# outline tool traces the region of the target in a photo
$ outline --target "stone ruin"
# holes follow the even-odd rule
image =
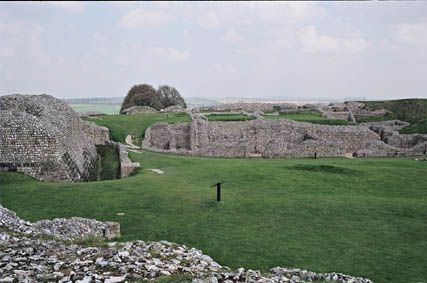
[[[201,119],[195,119],[191,122],[174,124],[158,123],[153,125],[146,130],[145,138],[141,147],[156,151],[173,152],[192,155],[205,156],[230,157],[318,157],[351,156],[365,157],[370,156],[386,156],[423,154],[427,143],[427,135],[403,135],[393,132],[392,138],[387,141],[381,138],[379,134],[366,126],[334,126],[314,124],[289,120],[267,120],[259,119],[242,122],[211,122]]]
[[[353,101],[342,103],[333,103],[329,105],[318,105],[318,111],[322,113],[325,118],[334,119],[346,120],[355,123],[364,119],[371,117],[381,117],[387,115],[388,111],[384,109],[379,109],[374,111],[367,109],[366,104],[361,102]]]
[[[64,102],[48,95],[17,95],[0,96],[0,171],[17,171],[41,180],[51,181],[53,180],[88,181],[97,179],[98,154],[95,145],[109,145],[109,128],[98,126],[94,123],[81,120],[78,114]],[[115,145],[121,160],[127,164],[131,162],[125,158],[120,147]]]
[[[240,268],[234,271],[215,262],[210,256],[203,254],[200,250],[165,241],[155,242],[134,241],[130,242],[110,242],[106,245],[90,246],[79,244],[83,240],[91,237],[111,239],[120,236],[120,227],[118,223],[112,222],[102,222],[91,219],[80,218],[45,220],[32,223],[20,219],[15,213],[0,205],[0,282],[23,282],[27,283],[46,282],[112,283],[125,282],[143,282],[160,277],[169,276],[175,274],[183,274],[192,278],[192,283],[206,283],[219,282],[236,283],[240,282],[253,283],[265,282],[274,283],[283,283],[288,282],[301,283],[317,281],[331,281],[343,283],[373,283],[369,278],[357,277],[335,272],[319,273],[301,269],[278,267],[272,268],[267,274],[254,270]]]

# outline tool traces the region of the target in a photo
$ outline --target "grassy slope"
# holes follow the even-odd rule
[[[0,203],[16,211],[19,216],[32,221],[46,218],[79,216],[121,222],[123,239],[167,240],[199,248],[219,262],[234,268],[240,266],[265,270],[276,265],[305,268],[317,271],[336,271],[368,277],[377,282],[422,282],[426,281],[427,243],[427,162],[418,162],[408,159],[301,159],[288,160],[199,158],[146,152],[142,154],[131,153],[132,160],[143,163],[143,169],[159,168],[167,172],[161,176],[142,169],[137,176],[119,180],[75,184],[41,183],[16,173],[0,173]],[[223,190],[223,204],[215,203],[215,190],[209,187],[218,180],[226,181]],[[125,212],[126,216],[117,216],[117,212]]]
[[[89,118],[86,120],[92,121],[102,126],[107,126],[110,130],[110,138],[115,141],[118,141],[124,143],[127,135],[130,134],[138,139],[135,142],[138,144],[142,141],[144,133],[146,128],[153,124],[157,122],[166,122],[171,123],[191,121],[189,115],[185,113],[146,113],[144,114],[122,115],[116,115],[104,116]]]
[[[97,111],[112,115],[114,114],[118,114],[120,109],[120,105],[110,104],[70,104],[70,105],[74,110],[78,112]]]
[[[414,123],[427,118],[427,99],[398,99],[400,100],[376,101],[367,101],[366,103],[369,108],[373,110],[380,109],[384,108],[392,112],[387,119],[397,119],[409,122]]]
[[[120,165],[119,157],[118,153],[116,149],[112,147],[103,145],[98,145],[97,147],[97,151],[101,158],[100,163],[100,179],[103,180],[111,180],[120,178],[120,170],[119,163]]]
[[[296,112],[282,113],[279,115],[265,115],[264,117],[271,120],[288,119],[299,121],[319,124],[336,125],[347,125],[351,124],[350,122],[342,120],[334,119],[329,119],[323,118],[319,112],[313,111],[308,111],[304,112]]]
[[[254,117],[238,114],[209,114],[211,115],[206,115],[209,121],[246,121],[255,119]]]
[[[427,134],[427,118],[416,123],[402,129],[399,132],[403,134],[413,134],[418,133],[423,134]]]

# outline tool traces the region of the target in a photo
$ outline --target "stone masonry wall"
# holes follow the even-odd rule
[[[355,156],[393,156],[399,154],[412,154],[423,153],[413,148],[403,148],[386,144],[377,133],[364,126],[334,126],[313,124],[288,120],[273,121],[260,119],[243,122],[208,122],[204,120],[198,119],[188,123],[169,124],[163,123],[154,124],[146,130],[145,138],[142,147],[154,150],[175,152],[187,154],[208,156],[243,157],[259,156],[266,157],[311,157],[316,156],[321,157],[342,156],[346,154],[351,154]]]
[[[85,134],[82,123],[76,112],[63,102],[48,95],[9,95],[0,97],[0,170],[16,170],[41,180],[64,180],[79,181],[92,179],[96,173],[97,153],[93,140]]]

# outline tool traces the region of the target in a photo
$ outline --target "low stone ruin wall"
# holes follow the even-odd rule
[[[422,154],[422,150],[417,147],[401,147],[394,143],[390,144],[385,143],[377,133],[364,126],[334,126],[313,124],[288,120],[273,121],[260,119],[243,122],[208,122],[201,119],[197,119],[189,123],[168,124],[164,123],[155,124],[146,130],[143,148],[160,151],[206,156],[243,157],[259,156],[266,157],[328,157],[348,155],[359,156],[394,156],[400,154]]]
[[[96,125],[94,122],[86,121],[82,121],[82,128],[85,134],[92,139],[95,145],[104,145],[108,143],[109,141],[109,129],[106,127]]]
[[[132,162],[129,157],[128,154],[128,148],[126,145],[116,142],[112,141],[108,141],[108,145],[115,147],[117,151],[119,156],[120,168],[120,176],[121,178],[128,177],[135,169],[140,168],[140,163],[138,162]]]

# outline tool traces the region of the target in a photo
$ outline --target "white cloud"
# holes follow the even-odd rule
[[[232,43],[236,43],[242,41],[242,36],[241,36],[233,29],[229,29],[222,38],[224,41]]]
[[[53,1],[49,2],[43,2],[45,3],[52,6],[66,10],[74,12],[83,12],[85,8],[84,3],[79,1]]]
[[[190,53],[186,51],[182,51],[174,48],[168,47],[167,48],[163,47],[153,47],[148,49],[148,55],[153,56],[162,57],[160,58],[165,58],[172,61],[181,62],[187,61],[190,57]]]
[[[238,73],[235,67],[229,64],[221,64],[217,63],[213,65],[213,69],[218,72],[224,74],[224,73],[229,74],[236,74]]]
[[[311,53],[323,52],[346,53],[354,53],[362,51],[368,48],[371,44],[365,39],[360,35],[349,36],[343,37],[335,37],[333,36],[320,34],[315,26],[309,25],[299,30],[298,35],[299,40],[301,45],[302,45],[303,51]]]
[[[221,22],[217,14],[214,10],[211,10],[207,12],[200,16],[199,21],[199,23],[202,28],[209,29],[217,29],[221,27]]]
[[[126,29],[138,29],[150,27],[157,27],[162,26],[168,23],[172,20],[172,16],[164,11],[148,10],[140,8],[142,9],[136,9],[129,12],[121,18],[120,22],[120,26]]]
[[[395,32],[394,36],[396,40],[402,43],[412,44],[414,45],[423,46],[427,45],[427,22],[422,22],[424,23],[409,24],[405,23],[403,24],[399,24],[395,30]]]

